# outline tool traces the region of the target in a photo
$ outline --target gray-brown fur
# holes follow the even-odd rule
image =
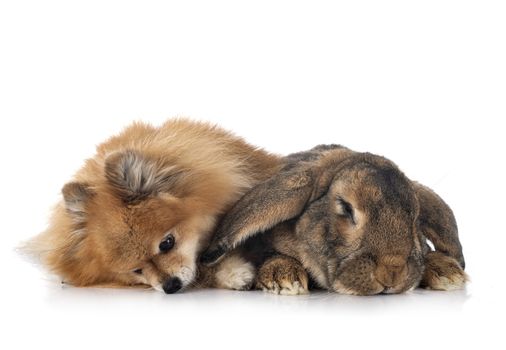
[[[458,234],[457,224],[452,211],[444,201],[432,190],[418,183],[414,182],[415,189],[420,205],[419,224],[423,235],[429,239],[434,245],[437,250],[457,260],[462,267],[465,268],[465,262]]]
[[[419,184],[411,181],[389,160],[369,153],[357,153],[341,146],[331,145],[321,145],[310,150],[285,157],[285,164],[281,171],[246,194],[224,217],[203,260],[209,262],[216,261],[227,252],[259,233],[267,231],[262,237],[266,248],[273,249],[280,256],[290,257],[300,263],[320,287],[343,293],[366,295],[381,293],[399,293],[419,285],[436,289],[450,289],[465,282],[464,262],[456,224],[452,211],[434,192]],[[278,266],[280,270],[293,270],[287,275],[293,275],[298,268],[291,263],[284,267]],[[426,240],[432,241],[438,254],[431,253]]]
[[[308,290],[308,274],[300,263],[295,259],[285,255],[276,255],[266,260],[260,268],[257,275],[256,282],[256,288],[261,289],[270,290],[278,293],[289,294],[300,294],[300,293]]]

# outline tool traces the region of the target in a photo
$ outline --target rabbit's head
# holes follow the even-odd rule
[[[423,264],[421,237],[417,228],[417,218],[419,210],[417,196],[410,180],[391,162],[381,157],[370,154],[355,153],[338,162],[329,155],[320,160],[320,182],[314,185],[321,187],[314,189],[322,195],[307,202],[302,213],[295,223],[295,234],[298,241],[302,242],[308,255],[316,257],[325,252],[327,266],[320,266],[320,270],[327,272],[327,287],[338,292],[349,294],[367,295],[381,293],[400,293],[416,286],[422,276]]]
[[[256,233],[265,231],[290,219],[294,226],[292,235],[273,239],[276,244],[292,252],[321,286],[341,293],[363,295],[383,293],[400,293],[416,286],[423,272],[422,237],[417,228],[417,219],[419,208],[417,197],[411,181],[390,161],[382,157],[367,153],[356,153],[338,146],[320,146],[308,152],[288,156],[286,166],[280,173],[254,188],[241,199],[224,218],[218,229],[214,240],[203,259],[209,261],[218,260],[221,255]]]

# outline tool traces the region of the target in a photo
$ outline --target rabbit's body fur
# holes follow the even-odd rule
[[[299,294],[307,292],[311,282],[321,288],[348,294],[367,295],[382,293],[399,293],[419,286],[436,289],[458,289],[465,283],[464,260],[453,213],[443,200],[428,188],[410,180],[388,159],[367,153],[359,153],[338,145],[320,145],[306,152],[295,153],[284,158],[284,165],[280,172],[252,189],[225,215],[203,260],[209,262],[216,261],[229,250],[247,241],[245,247],[262,244],[265,253],[257,277],[256,286],[267,291],[284,294]],[[434,243],[435,251],[431,251],[427,239]]]

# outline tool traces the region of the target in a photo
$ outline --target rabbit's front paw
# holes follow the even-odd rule
[[[307,273],[299,262],[292,258],[284,256],[277,256],[266,261],[259,270],[256,283],[256,287],[270,293],[285,295],[293,295],[308,294],[308,277]]]
[[[442,290],[446,291],[453,290],[462,289],[468,279],[466,274],[458,262],[453,258],[438,252],[429,252],[425,258],[425,271],[420,286],[424,288],[436,290]]]

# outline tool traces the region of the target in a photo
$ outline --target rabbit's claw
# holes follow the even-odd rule
[[[458,262],[453,258],[439,252],[429,252],[425,258],[425,271],[420,286],[427,289],[439,290],[443,290],[445,291],[462,289],[468,279],[466,274]]]
[[[257,288],[274,294],[287,295],[293,295],[308,294],[308,277],[307,273],[298,261],[289,257],[283,256],[276,256],[266,261],[259,270],[256,283]]]

